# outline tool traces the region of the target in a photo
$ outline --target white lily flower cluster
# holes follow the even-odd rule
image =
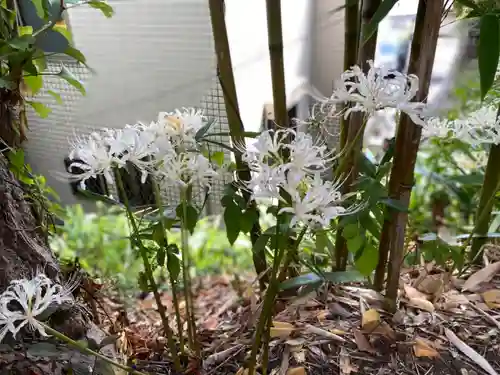
[[[430,119],[423,128],[423,136],[426,137],[452,138],[461,140],[461,141],[473,146],[477,146],[483,144],[500,144],[500,121],[497,117],[497,108],[493,106],[484,106],[479,109],[469,114],[454,120],[435,118]]]
[[[369,60],[369,71],[365,74],[361,68],[357,65],[346,71],[342,74],[330,98],[323,100],[323,108],[327,108],[329,116],[335,116],[334,110],[337,103],[350,103],[354,104],[344,112],[345,119],[353,112],[363,112],[371,116],[378,111],[388,108],[393,108],[408,114],[414,123],[423,126],[425,123],[426,105],[422,103],[412,101],[418,90],[419,82],[418,77],[412,74],[408,75],[382,67],[375,67],[373,61]]]
[[[255,201],[269,199],[281,201],[282,207],[279,213],[287,212],[293,215],[290,225],[294,226],[300,223],[306,225],[328,227],[332,219],[344,215],[352,214],[359,209],[359,205],[344,206],[346,197],[343,197],[339,190],[341,184],[323,180],[321,175],[330,165],[333,160],[326,147],[313,139],[309,134],[289,128],[275,131],[265,131],[260,134],[252,148],[247,150],[243,155],[243,160],[247,162],[252,172],[251,181],[242,181]],[[290,197],[291,203],[283,196],[282,190]],[[286,160],[282,155],[288,154]]]
[[[104,129],[99,132],[95,132],[82,139],[77,139],[69,156],[74,162],[69,166],[79,168],[84,172],[71,176],[72,179],[80,181],[84,189],[85,180],[102,174],[109,183],[113,183],[112,172],[113,168],[124,168],[129,162],[141,172],[141,182],[144,183],[149,175],[183,187],[190,185],[198,184],[203,187],[209,187],[212,178],[218,175],[211,163],[198,149],[195,137],[198,131],[207,125],[207,120],[200,111],[190,108],[170,112],[160,112],[157,121],[148,125],[141,123],[132,126],[128,125],[121,129]]]
[[[55,305],[60,305],[65,302],[74,303],[72,292],[79,283],[73,282],[69,285],[65,287],[51,281],[48,277],[43,274],[39,274],[30,280],[26,279],[15,280],[11,282],[10,286],[0,295],[0,343],[9,331],[15,337],[21,329],[26,326],[30,329],[39,332],[42,336],[47,336],[44,327],[40,322],[40,317],[51,307]]]

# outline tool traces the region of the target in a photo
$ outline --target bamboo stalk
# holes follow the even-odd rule
[[[270,55],[273,98],[274,118],[278,127],[285,128],[289,125],[288,113],[286,101],[286,95],[284,67],[283,42],[281,8],[281,0],[266,0],[267,21],[268,33],[268,43]]]
[[[358,51],[359,35],[359,0],[345,0],[345,22],[344,45],[344,71],[349,69],[356,64]],[[348,253],[345,239],[343,238],[341,229],[336,232],[335,251],[335,269],[340,270],[344,270],[347,262],[347,257]],[[352,141],[358,132],[350,129],[349,119],[345,119],[341,116],[340,125],[340,149],[343,150],[348,143]],[[339,172],[342,174],[352,168],[351,152],[342,158],[347,158],[348,162]],[[342,187],[342,193],[349,192],[352,181],[347,181]]]
[[[415,101],[425,101],[429,92],[430,81],[440,27],[444,0],[420,0],[419,2],[411,51],[409,73],[416,74],[419,78],[419,90],[416,96]],[[403,207],[408,208],[412,187],[414,183],[414,170],[421,137],[421,126],[416,126],[406,114],[401,113],[395,144],[395,155],[389,182],[389,196]],[[387,308],[391,311],[395,311],[399,284],[400,270],[404,255],[405,232],[408,216],[407,212],[403,212],[388,208],[388,217],[384,222],[379,250],[380,260],[376,270],[375,285],[379,289],[383,283],[387,255],[390,254],[386,295]]]
[[[481,256],[477,256],[481,248],[486,243],[486,235],[488,231],[494,201],[490,198],[495,195],[500,181],[500,165],[496,163],[500,160],[500,145],[494,143],[490,148],[483,184],[481,188],[480,199],[475,220],[475,232],[472,241],[471,250],[469,255],[471,261],[477,262],[481,260]],[[497,118],[500,118],[500,105],[497,114]]]
[[[225,21],[224,0],[209,0],[209,5],[218,70],[218,75],[223,92],[231,139],[233,145],[243,145],[245,141],[244,136],[244,125],[240,116],[239,107],[234,77],[227,31]],[[253,262],[257,274],[262,275],[259,281],[263,290],[269,280],[266,272],[267,268],[265,249],[257,251],[253,251]],[[238,178],[242,181],[249,181],[251,177],[250,170],[247,164],[243,162],[240,152],[234,152]],[[252,245],[256,243],[261,234],[261,227],[257,219],[251,230],[250,234]],[[243,190],[243,196],[249,208],[254,210],[258,213],[255,203],[250,201],[250,194]]]

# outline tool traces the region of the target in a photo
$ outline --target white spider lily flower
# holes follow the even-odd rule
[[[304,132],[293,132],[294,137],[291,143],[282,146],[285,147],[289,150],[290,155],[289,156],[290,162],[286,164],[289,169],[300,170],[309,173],[313,173],[326,170],[330,166],[330,162],[334,159],[328,154],[326,145],[315,142],[311,135]]]
[[[70,288],[66,288],[53,282],[42,273],[31,279],[24,279],[12,281],[8,288],[0,296],[0,338],[0,342],[9,331],[14,337],[25,326],[32,330],[37,331],[43,336],[47,336],[43,324],[40,323],[40,317],[54,304],[59,305],[65,302],[73,303],[74,301],[71,293],[77,284],[73,282]]]
[[[458,139],[472,146],[477,146],[483,144],[500,144],[500,121],[497,117],[497,108],[490,106],[485,106],[471,113],[454,120],[443,119],[439,118],[433,118],[429,120],[423,130],[424,134],[431,136],[442,138],[451,138]]]
[[[200,186],[210,188],[211,181],[219,175],[208,159],[199,153],[185,152],[176,153],[176,151],[164,156],[161,164],[158,168],[156,172],[160,178],[164,178],[165,180],[178,186],[183,189],[196,184]]]
[[[426,108],[426,104],[412,102],[418,90],[419,82],[418,77],[414,75],[406,75],[396,71],[390,71],[384,67],[375,67],[372,60],[367,60],[370,68],[365,75],[360,67],[356,65],[342,74],[330,98],[323,100],[323,110],[328,110],[328,116],[335,116],[335,103],[350,103],[355,104],[344,111],[344,117],[347,118],[351,112],[362,112],[366,113],[370,116],[380,110],[387,108],[394,108],[406,113],[411,117],[414,122],[420,125],[424,123],[422,118]],[[390,74],[393,78],[387,78]]]
[[[160,112],[158,116],[158,125],[164,131],[166,135],[170,137],[174,143],[188,143],[190,144],[195,143],[195,138],[196,134],[202,127],[206,125],[207,120],[202,111],[194,108],[184,108],[181,110],[177,109],[173,112]]]
[[[288,128],[286,129],[281,129],[276,131],[272,130],[263,131],[247,148],[244,146],[239,150],[243,152],[242,160],[250,164],[256,164],[258,165],[268,161],[269,159],[274,160],[280,159],[280,153],[286,145],[286,142],[294,131]],[[238,149],[238,144],[234,146]]]
[[[84,189],[85,185],[85,181],[90,178],[94,178],[99,175],[103,175],[108,183],[112,183],[112,167],[123,165],[117,157],[110,152],[109,139],[105,140],[97,133],[93,133],[85,139],[81,139],[75,142],[74,146],[69,155],[70,160],[77,160],[70,164],[69,168],[76,167],[84,171],[79,174],[71,174],[69,178],[79,181]]]
[[[307,186],[305,193],[301,192],[298,186],[294,187],[294,183],[283,187],[290,196],[292,203],[291,207],[284,207],[280,209],[280,213],[287,212],[293,214],[290,224],[293,227],[300,223],[314,227],[328,227],[331,221],[337,217],[355,213],[362,207],[359,205],[352,205],[347,208],[342,206],[344,200],[339,190],[341,184],[322,180],[318,173],[312,178],[307,178],[305,182]]]

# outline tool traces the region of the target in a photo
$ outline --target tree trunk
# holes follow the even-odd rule
[[[9,169],[8,164],[4,156],[0,155],[0,291],[4,290],[12,280],[32,277],[37,271],[44,272],[49,278],[56,279],[59,273],[59,268],[39,228],[30,206],[25,199],[23,189]]]

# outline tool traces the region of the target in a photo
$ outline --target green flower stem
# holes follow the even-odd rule
[[[279,268],[285,254],[285,250],[286,246],[280,246],[279,241],[280,236],[279,229],[281,220],[278,218],[276,225],[275,244],[275,256],[273,262],[273,266],[269,286],[266,292],[258,324],[256,330],[254,344],[253,342],[250,359],[248,365],[249,375],[254,375],[256,365],[257,353],[263,340],[267,346],[269,339],[269,331],[272,325],[272,315],[275,298],[279,291],[280,280],[278,276]],[[294,243],[294,249],[289,250],[288,254],[292,253],[292,254],[296,253],[303,237],[307,230],[306,226],[300,233]],[[264,347],[264,362],[267,362],[268,353],[266,353],[267,347]],[[286,272],[285,268],[282,272]]]
[[[131,210],[121,176],[118,169],[115,174],[115,178],[118,189],[123,194],[123,200],[130,223],[134,232],[134,241],[138,245],[145,269],[145,273],[148,279],[156,301],[157,307],[167,339],[168,344],[176,370],[180,371],[181,367],[175,343],[173,339],[173,334],[168,322],[166,311],[161,299],[156,282],[154,278],[152,268],[148,257],[147,250],[143,245],[141,241],[136,238],[139,232],[139,229],[133,213]]]
[[[180,312],[179,303],[177,295],[177,284],[175,279],[169,269],[169,280],[171,285],[172,291],[172,298],[175,311],[178,334],[180,346],[180,352],[184,353],[183,326]],[[162,226],[163,242],[162,246],[166,247],[168,242],[165,225],[165,221],[163,215],[163,204],[158,182],[154,181],[153,184],[154,192],[155,196],[156,204],[160,213],[160,222]],[[165,254],[166,252],[168,258],[168,249],[165,249]]]
[[[498,190],[498,186],[500,182],[500,166],[499,162],[500,158],[500,145],[496,144],[492,144],[490,149],[483,184],[481,189],[480,198],[475,221],[474,236],[471,247],[470,256],[470,260],[479,261],[480,257],[476,256],[486,241],[485,235],[487,234],[495,196]],[[500,107],[496,117],[499,118],[500,112]]]
[[[46,332],[60,340],[65,342],[81,352],[89,355],[94,356],[104,361],[125,371],[130,374],[137,375],[148,375],[144,373],[133,369],[127,366],[121,364],[103,355],[88,348],[82,344],[70,338],[42,322],[39,322],[44,328]]]
[[[183,269],[183,273],[184,293],[186,309],[186,316],[188,328],[188,337],[191,348],[198,354],[199,348],[196,337],[196,328],[194,312],[194,306],[192,292],[192,288],[190,276],[190,272],[191,266],[189,250],[189,230],[187,227],[188,216],[187,218],[187,209],[190,199],[190,195],[187,189],[181,188],[182,219],[181,234],[182,249],[181,253]]]

